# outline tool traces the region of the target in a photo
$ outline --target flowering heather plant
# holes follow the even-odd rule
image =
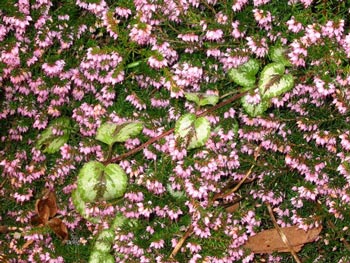
[[[285,0],[224,0],[139,0],[129,1],[93,0],[39,0],[0,1],[0,204],[0,260],[7,262],[242,262],[320,262],[350,262],[350,114],[350,74],[348,62],[350,57],[350,4],[346,1]],[[293,227],[307,231],[323,228],[317,238],[297,252],[290,246],[272,253],[258,253],[246,245],[250,238],[267,229]],[[53,217],[68,229],[63,241],[48,226],[31,224],[38,202],[48,191],[56,194],[57,210]]]

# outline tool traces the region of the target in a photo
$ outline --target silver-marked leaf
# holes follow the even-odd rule
[[[199,93],[192,93],[186,92],[185,94],[185,98],[189,101],[195,102],[198,106],[199,104]]]
[[[124,142],[130,138],[135,136],[139,134],[142,130],[143,128],[143,124],[140,122],[127,122],[129,123],[122,124],[118,126],[117,127],[115,133],[114,132],[115,136],[116,142]]]
[[[231,80],[240,85],[244,87],[249,88],[254,86],[256,81],[256,77],[255,76],[259,70],[260,64],[258,60],[254,59],[249,59],[247,62],[237,68],[234,68],[230,69],[228,73]]]
[[[60,117],[60,118],[53,120],[47,128],[40,134],[38,139],[36,145],[37,148],[42,150],[43,152],[51,154],[56,152],[69,140],[70,132],[70,119],[67,117]],[[56,135],[53,133],[53,129],[58,129],[64,133],[61,135]]]
[[[290,74],[286,74],[288,75],[283,75],[277,82],[268,87],[263,95],[263,98],[267,98],[267,99],[271,98],[276,97],[285,93],[292,89],[294,86],[294,79],[292,75]]]
[[[184,191],[177,191],[173,190],[170,184],[167,184],[166,186],[167,190],[172,197],[178,200],[184,199],[186,196]]]
[[[264,100],[257,104],[252,104],[248,102],[247,101],[247,96],[245,96],[241,98],[242,105],[247,114],[252,117],[260,116],[261,115],[269,108],[270,104],[268,101]]]
[[[97,224],[101,222],[100,218],[94,217],[89,216],[86,212],[87,210],[87,206],[86,202],[82,200],[80,195],[76,188],[72,193],[72,201],[74,205],[76,210],[82,217],[91,222]]]
[[[104,253],[109,253],[111,249],[112,244],[115,236],[114,231],[110,229],[105,229],[101,231],[96,239],[93,249],[93,250],[97,250]]]
[[[204,94],[203,97],[200,97],[199,106],[209,105],[213,105],[213,106],[217,104],[219,100],[219,96],[218,95],[210,94]]]
[[[271,63],[267,65],[266,65],[261,73],[260,78],[258,85],[259,90],[262,97],[264,97],[264,95],[268,88],[269,88],[280,81],[279,80],[283,75],[285,71],[285,66],[281,63]]]
[[[114,142],[116,142],[114,137],[113,134],[117,127],[117,124],[108,122],[101,124],[99,128],[97,129],[96,138],[98,140],[107,144],[108,145],[113,145]]]
[[[287,58],[287,57],[286,53],[288,49],[285,47],[279,46],[275,46],[271,48],[269,53],[271,60],[275,62],[280,63],[286,66],[290,66],[292,65],[290,61]]]
[[[108,122],[101,124],[97,131],[96,138],[96,139],[107,144],[111,146],[112,145],[116,142],[124,142],[130,138],[135,136],[139,134],[142,130],[143,126],[141,122],[128,122],[121,124],[116,124]]]
[[[210,122],[204,117],[200,117],[195,120],[194,125],[194,131],[191,135],[191,136],[188,147],[186,148],[190,149],[197,148],[203,146],[207,141],[210,135],[211,128],[210,126]]]
[[[125,192],[127,185],[127,177],[125,172],[119,165],[115,164],[110,164],[105,167],[103,164],[96,161],[90,161],[83,166],[79,172],[78,176],[77,187],[80,197],[84,202],[93,202],[99,200],[109,200],[121,197]]]
[[[259,90],[262,98],[267,99],[278,96],[288,91],[293,88],[294,84],[294,80],[293,76],[289,74],[284,75],[285,67],[282,63],[271,63],[266,65],[261,74],[259,84]]]
[[[93,250],[90,255],[88,263],[115,263],[115,259],[114,258],[111,254],[103,252],[97,250]]]
[[[239,66],[238,68],[241,72],[245,72],[249,74],[254,76],[258,73],[260,65],[259,61],[255,59],[249,59],[247,62]]]
[[[105,172],[106,189],[103,195],[103,200],[109,200],[117,198],[123,196],[126,190],[128,182],[128,180],[127,176],[125,172],[119,165],[115,164],[108,164],[105,168],[104,172]]]
[[[196,103],[198,106],[213,105],[213,106],[216,105],[219,100],[219,96],[213,94],[197,93],[185,93],[185,96],[188,101],[192,101]]]
[[[97,185],[101,184],[100,180],[102,175],[104,171],[104,166],[102,163],[95,161],[91,161],[89,162],[84,164],[84,165],[80,170],[78,175],[77,188],[78,191],[82,200],[86,202],[92,202],[96,200],[97,198],[98,192]]]
[[[196,115],[194,114],[189,113],[180,117],[177,121],[175,125],[175,135],[181,137],[181,138],[185,138],[190,132],[192,129],[192,125],[196,119]]]
[[[256,79],[254,75],[251,75],[245,72],[241,72],[237,69],[234,68],[229,71],[229,73],[228,73],[232,81],[233,81],[239,85],[248,88],[252,87],[255,85]]]

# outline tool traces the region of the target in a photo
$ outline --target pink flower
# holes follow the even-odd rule
[[[210,41],[217,41],[222,39],[223,35],[223,31],[221,29],[218,29],[214,30],[208,30],[205,35],[205,38]]]

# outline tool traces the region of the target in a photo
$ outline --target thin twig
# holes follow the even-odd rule
[[[213,198],[215,202],[215,200],[224,198],[236,192],[247,179],[251,174],[253,169],[254,169],[255,165],[256,164],[253,164],[245,175],[237,185],[233,188],[228,191],[229,192],[224,193],[220,193]],[[261,146],[260,146],[256,148],[254,154],[254,161],[256,162],[260,152]]]
[[[288,248],[290,252],[294,258],[297,263],[301,263],[301,262],[293,247],[286,236],[283,232],[281,228],[279,227],[275,218],[270,204],[268,203],[266,203],[267,208],[274,226],[281,238],[283,242]]]
[[[181,238],[171,253],[169,257],[170,259],[174,259],[178,252],[181,248],[183,244],[186,240],[191,234],[193,231],[193,226],[191,225],[187,230],[183,236]]]

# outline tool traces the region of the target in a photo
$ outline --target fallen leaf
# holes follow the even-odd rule
[[[58,210],[56,202],[56,197],[54,192],[52,191],[47,191],[44,196],[43,199],[48,206],[50,210],[50,218],[55,216]]]
[[[37,200],[35,204],[35,208],[36,214],[31,217],[31,223],[33,226],[48,225],[53,232],[58,236],[65,242],[68,238],[68,230],[66,226],[60,218],[54,217],[58,210],[55,193],[49,190],[46,190],[42,198]]]
[[[38,214],[36,214],[32,216],[30,220],[31,225],[34,226],[44,225],[44,223],[41,218]]]
[[[4,226],[0,225],[0,234],[5,234],[9,231],[7,226]]]
[[[57,208],[55,192],[48,190],[46,191],[45,191],[43,196],[41,199],[37,200],[35,207],[37,213],[40,215],[40,213],[45,205],[48,206],[49,210],[49,218],[50,218],[56,215],[58,208]]]
[[[265,230],[259,233],[254,236],[249,237],[248,240],[243,247],[250,250],[252,252],[258,254],[278,252],[291,252],[282,240],[276,229],[268,229],[270,230]],[[300,251],[304,244],[312,242],[317,238],[322,229],[322,226],[305,231],[301,229],[296,226],[286,227],[281,229],[287,238],[294,250],[296,252]]]
[[[68,230],[66,226],[62,221],[61,219],[57,218],[53,218],[48,221],[48,223],[49,227],[53,230],[52,231],[64,241],[68,240]]]
[[[45,200],[46,199],[42,200],[43,199],[36,201],[36,211],[39,216],[39,217],[44,225],[46,225],[50,216],[50,209]]]
[[[238,210],[240,206],[239,203],[235,203],[235,204],[229,206],[225,208],[227,213],[232,213]]]

